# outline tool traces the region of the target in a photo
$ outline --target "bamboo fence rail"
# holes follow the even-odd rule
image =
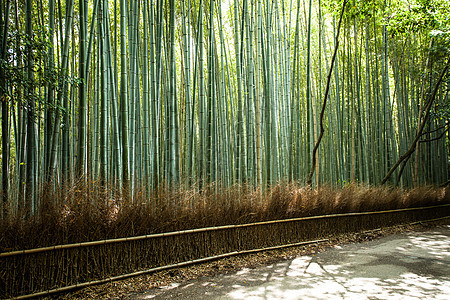
[[[352,216],[358,216],[390,213],[428,209],[450,206],[450,204],[446,204],[444,205],[440,205],[425,207],[406,208],[400,209],[380,211],[351,213],[335,214],[325,215],[306,217],[285,219],[251,223],[200,228],[196,229],[183,230],[171,232],[146,235],[113,239],[100,240],[96,241],[59,245],[30,249],[13,251],[0,253],[0,258],[5,257],[43,252],[63,249],[67,249],[81,247],[85,247],[108,244],[126,242],[156,238],[195,233],[219,230],[223,230],[240,228],[273,224],[278,223],[305,221],[309,220],[330,218]]]
[[[182,267],[224,258],[238,255],[249,254],[259,252],[279,249],[292,247],[312,244],[324,242],[330,239],[320,239],[322,240],[317,240],[270,247],[259,249],[255,249],[243,251],[235,251],[214,256],[210,257],[202,258],[184,262],[163,266],[153,268],[149,269],[107,278],[100,280],[96,280],[73,285],[55,289],[21,296],[12,299],[27,299],[45,296],[52,294],[67,292],[76,289],[105,283],[120,280],[126,279],[132,277],[143,275],[160,271]]]
[[[245,224],[211,227],[132,237],[55,246],[0,253],[0,298],[14,297],[21,299],[46,295],[129,277],[235,255],[319,242],[328,236],[355,231],[370,230],[381,227],[439,218],[447,218],[450,214],[450,204],[425,207],[400,209],[384,211],[338,214],[279,220]]]

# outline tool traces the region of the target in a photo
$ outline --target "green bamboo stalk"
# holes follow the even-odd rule
[[[101,1],[100,3],[98,15],[99,41],[99,50],[100,72],[100,87],[101,91],[100,98],[100,141],[99,145],[100,149],[100,165],[99,174],[100,184],[104,185],[107,179],[107,123],[108,119],[107,112],[107,103],[108,99],[107,86],[107,74],[106,57],[107,49],[105,34],[106,27],[105,24],[105,19],[103,15],[105,8],[104,1]]]
[[[26,63],[28,87],[26,92],[28,100],[27,103],[27,116],[26,131],[27,135],[26,140],[27,144],[26,149],[26,192],[24,210],[25,218],[27,219],[31,217],[34,211],[32,211],[35,193],[35,180],[37,175],[35,166],[36,152],[35,131],[34,122],[35,118],[34,71],[34,61],[31,44],[32,32],[33,32],[32,25],[32,0],[27,0],[26,3],[25,30],[27,38],[30,39],[30,43],[26,47],[26,52],[27,58]]]
[[[123,189],[124,187],[125,196],[128,197],[129,189],[129,163],[128,122],[128,75],[127,68],[128,70],[127,57],[126,32],[128,15],[127,8],[127,4],[125,0],[120,0],[120,31],[121,65],[120,97],[121,117],[121,124],[122,164],[123,166],[122,171]]]
[[[149,27],[148,22],[148,1],[144,0],[143,3],[143,45],[142,49],[143,53],[142,60],[142,80],[143,96],[142,100],[143,110],[143,130],[142,134],[143,140],[143,166],[144,170],[143,172],[144,180],[147,184],[149,183],[150,169],[150,144],[149,139],[151,135],[150,132],[150,103],[149,80],[149,59],[148,55],[149,51],[148,46],[149,41],[148,34]]]
[[[170,43],[169,70],[170,77],[169,86],[169,97],[168,102],[169,106],[167,108],[169,117],[166,125],[169,135],[169,146],[168,150],[169,160],[169,167],[167,180],[169,184],[176,184],[178,180],[177,164],[178,164],[176,149],[177,145],[176,140],[177,131],[176,126],[177,119],[176,108],[176,73],[175,50],[175,0],[169,0],[169,19],[170,35],[169,39]]]
[[[105,32],[106,44],[108,45],[106,49],[107,79],[108,100],[109,108],[105,109],[108,115],[107,122],[111,126],[110,135],[109,133],[111,142],[106,144],[110,144],[112,154],[109,157],[111,167],[110,172],[107,172],[110,181],[116,181],[121,182],[122,166],[121,158],[120,137],[119,127],[118,106],[117,74],[113,68],[113,58],[110,33],[109,27],[106,27]],[[105,15],[106,24],[110,24],[109,11]],[[108,3],[108,0],[104,0]]]
[[[75,175],[78,177],[83,177],[85,173],[86,152],[87,134],[86,130],[87,126],[86,97],[86,55],[87,15],[87,11],[85,10],[87,1],[83,0],[79,0],[80,32],[79,55],[79,60],[78,64],[79,68],[78,72],[78,76],[80,80],[78,96],[78,103],[79,101],[78,110],[78,140],[77,157]]]
[[[68,0],[67,4],[65,20],[66,27],[65,28],[65,35],[63,44],[61,68],[62,86],[58,94],[56,105],[60,107],[62,106],[62,102],[67,96],[68,90],[68,86],[66,78],[68,71],[69,49],[73,17],[73,0]],[[56,113],[55,122],[53,129],[52,138],[51,154],[49,164],[49,174],[48,178],[52,178],[56,176],[57,158],[58,147],[59,141],[60,131],[61,117],[61,113],[57,111]],[[64,111],[63,113],[68,113]]]
[[[10,156],[9,145],[10,141],[9,128],[10,128],[9,121],[9,106],[6,100],[7,81],[6,80],[3,67],[0,70],[0,79],[2,83],[0,87],[0,98],[2,102],[1,109],[1,113],[2,119],[1,123],[2,129],[2,205],[1,209],[2,217],[5,221],[8,217],[9,205],[9,168]],[[1,17],[2,19],[1,23],[3,28],[0,28],[2,32],[2,37],[0,41],[0,59],[3,61],[6,57],[7,39],[9,31],[10,5],[11,0],[7,0],[5,12]]]

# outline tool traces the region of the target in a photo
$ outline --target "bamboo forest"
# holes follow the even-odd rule
[[[19,211],[30,217],[38,212],[45,190],[68,190],[82,180],[95,188],[121,191],[121,199],[135,199],[137,193],[145,193],[147,201],[152,201],[152,192],[160,188],[201,190],[213,186],[217,190],[239,185],[263,191],[280,182],[316,187],[323,185],[342,187],[352,183],[372,185],[384,184],[406,188],[445,184],[449,178],[449,91],[450,3],[444,0],[344,0],[189,0],[185,1],[67,0],[1,0],[1,108],[2,214],[4,218]]]
[[[282,249],[338,241],[364,241],[407,225],[449,223],[450,205],[450,0],[17,0],[0,0],[0,98],[1,102],[0,298],[27,299],[43,296],[228,257]],[[85,298],[109,298],[105,293]]]

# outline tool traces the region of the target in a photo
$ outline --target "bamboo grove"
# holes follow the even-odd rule
[[[312,167],[314,171],[313,185],[328,184],[340,186],[350,182],[380,184],[394,164],[413,146],[413,150],[387,180],[392,185],[412,186],[444,183],[448,180],[449,102],[448,49],[450,37],[449,5],[445,0],[385,1],[283,0],[130,0],[48,0],[1,0],[2,200],[4,217],[10,211],[23,210],[29,216],[38,209],[41,190],[49,184],[55,187],[82,179],[121,188],[131,195],[140,190],[150,191],[163,184],[173,188],[210,185],[225,187],[237,184],[263,187],[281,181],[305,183]],[[324,129],[314,166],[312,154],[322,128]],[[330,80],[327,105],[323,105],[328,76]],[[338,35],[339,16],[344,6],[342,27]],[[334,67],[330,68],[334,48],[337,48]]]

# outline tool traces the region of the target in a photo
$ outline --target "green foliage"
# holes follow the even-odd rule
[[[31,37],[23,32],[16,30],[10,32],[7,42],[7,48],[5,60],[0,60],[0,66],[3,70],[6,78],[8,78],[8,86],[4,92],[8,98],[12,101],[24,104],[31,100],[35,103],[39,103],[40,109],[55,108],[63,111],[64,108],[45,101],[44,95],[36,93],[24,97],[23,91],[31,87],[35,90],[46,87],[62,88],[63,84],[66,83],[73,86],[77,86],[80,82],[78,78],[69,74],[68,70],[62,70],[55,67],[51,67],[44,62],[48,61],[49,49],[52,45],[50,40],[48,26],[39,26],[33,33]],[[31,47],[31,54],[33,62],[33,72],[34,76],[33,80],[27,77],[25,64],[23,63],[28,60],[29,53],[26,49]]]
[[[449,34],[450,26],[450,2],[446,0],[415,0],[409,1],[401,0],[391,1],[387,2],[383,0],[350,0],[345,10],[344,20],[349,22],[356,18],[363,20],[375,17],[378,24],[386,24],[390,33],[395,34],[410,33],[424,30],[428,32],[435,29],[437,34]],[[329,13],[338,14],[343,4],[343,0],[324,0],[322,5]]]
[[[57,74],[56,70],[50,70],[44,67],[43,62],[48,54],[48,49],[50,45],[50,41],[48,38],[46,27],[41,27],[39,33],[39,34],[35,31],[31,37],[22,32],[17,30],[10,32],[7,42],[7,48],[5,60],[0,60],[0,68],[2,68],[5,73],[5,77],[8,78],[8,85],[13,86],[27,88],[31,85],[37,88],[57,83]],[[33,72],[38,81],[28,80],[25,72],[24,61],[27,61],[29,53],[26,49],[30,46],[33,63]],[[17,89],[7,89],[5,92],[11,99],[22,100],[17,98],[18,95],[11,94],[11,91],[17,92]]]
[[[428,32],[435,30],[443,34],[449,34],[450,26],[450,5],[448,1],[444,0],[414,0],[407,4],[400,1],[395,5],[395,9],[392,13],[389,19],[389,31],[393,34],[409,33],[413,32],[422,31]]]
[[[344,16],[343,18],[344,22],[349,22],[356,18],[362,19],[362,20],[371,18],[373,17],[382,16],[384,9],[384,1],[378,0],[367,0],[369,1],[361,0],[349,0],[349,2],[346,6]],[[327,0],[322,2],[322,6],[324,7],[326,11],[335,15],[339,15],[340,12],[343,5],[343,0],[335,1],[337,0]]]
[[[429,50],[430,50],[430,57],[434,60],[432,61],[438,62],[440,61],[445,62],[446,58],[450,55],[450,27],[449,30],[445,31],[435,29],[430,32],[430,36],[434,39],[432,46]]]

